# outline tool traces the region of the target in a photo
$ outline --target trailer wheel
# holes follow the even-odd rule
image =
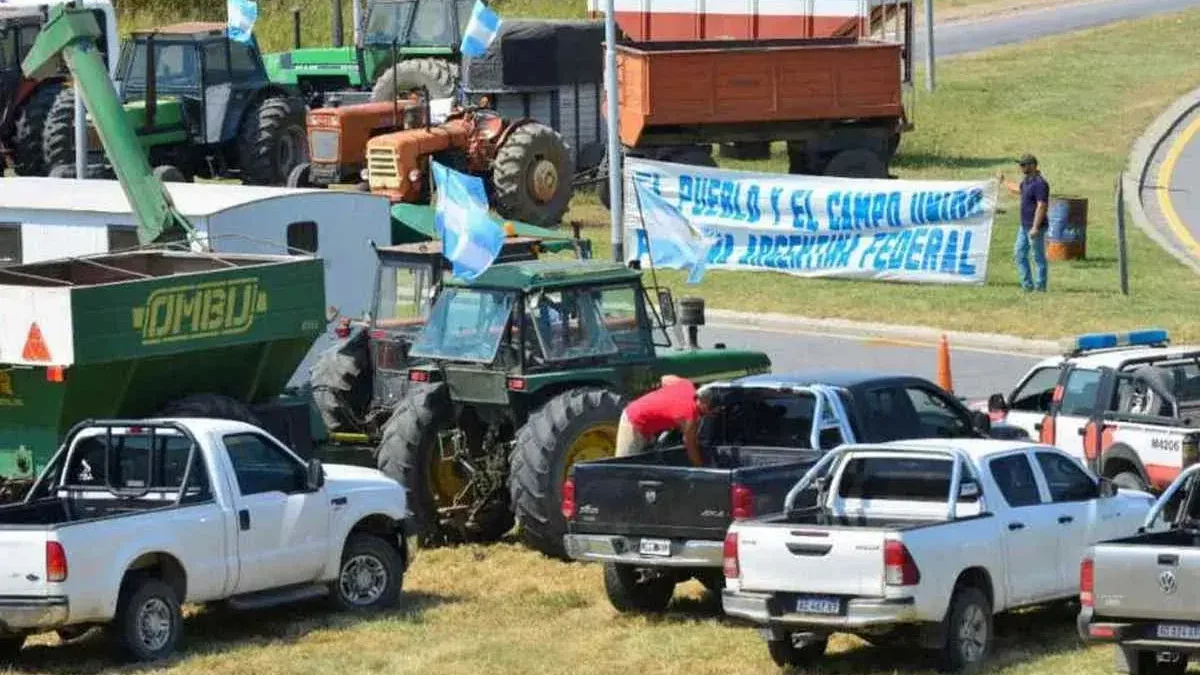
[[[614,456],[617,426],[624,402],[614,391],[596,387],[583,387],[566,391],[553,398],[532,413],[517,433],[509,480],[511,498],[524,544],[549,556],[567,559],[562,539],[566,531],[566,522],[561,512],[562,485],[575,462]]]
[[[824,168],[823,175],[852,178],[887,178],[887,166],[877,154],[869,150],[858,148],[845,150],[833,156]]]
[[[245,404],[223,395],[205,393],[192,395],[170,402],[155,415],[161,417],[192,418],[211,418],[238,421],[261,427],[262,423]]]
[[[271,97],[263,100],[250,110],[242,121],[242,126],[238,138],[238,148],[242,183],[249,185],[283,185],[294,167],[308,160],[304,107],[298,100],[282,97]]]
[[[383,71],[373,85],[371,101],[392,101],[397,95],[402,96],[415,89],[425,86],[431,99],[447,98],[454,95],[458,82],[457,67],[447,60],[435,58],[415,58],[401,61]]]
[[[676,584],[674,576],[660,569],[650,568],[639,568],[629,564],[604,563],[604,585],[606,594],[614,608],[623,613],[661,613],[666,610],[672,598]]]
[[[14,144],[14,170],[20,176],[45,176],[49,165],[45,161],[43,149],[44,133],[50,112],[63,86],[60,81],[47,81],[38,86],[24,104],[16,120]]]
[[[767,642],[769,654],[775,664],[781,668],[800,668],[811,665],[815,661],[824,655],[828,644],[828,638],[820,638],[797,644],[792,634],[788,634],[781,640],[771,640]]]
[[[327,430],[331,432],[358,431],[370,405],[373,381],[368,344],[369,336],[367,330],[357,330],[345,341],[334,345],[320,354],[310,371],[310,379],[313,402],[318,411]]]
[[[44,124],[41,142],[41,148],[44,166],[52,169],[65,165],[75,167],[74,120],[75,91],[69,87],[63,87],[57,93],[47,113]]]
[[[20,652],[26,641],[26,636],[22,635],[18,636],[0,638],[0,665],[11,665],[15,663],[19,657]]]
[[[497,204],[497,210],[503,217],[542,226],[553,226],[559,224],[569,205],[573,190],[574,159],[562,135],[549,126],[531,121],[516,128],[497,151],[493,163],[492,183]]]

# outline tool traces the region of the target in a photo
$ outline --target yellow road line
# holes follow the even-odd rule
[[[1171,197],[1171,188],[1173,175],[1178,159],[1191,140],[1200,130],[1200,117],[1197,117],[1179,136],[1171,146],[1163,163],[1158,173],[1157,188],[1160,192],[1164,215],[1169,225],[1178,237],[1191,251],[1195,256],[1200,257],[1200,245],[1183,223],[1176,210]]]

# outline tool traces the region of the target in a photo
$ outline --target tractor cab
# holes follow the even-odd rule
[[[375,46],[389,46],[396,44],[401,47],[444,48],[457,51],[476,0],[377,0],[370,3],[365,20],[364,44]]]

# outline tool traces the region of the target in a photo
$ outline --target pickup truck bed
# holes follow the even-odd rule
[[[21,503],[0,507],[0,525],[6,529],[13,529],[14,527],[52,529],[59,526],[78,522],[101,519],[172,506],[174,502],[160,499],[127,498],[123,499],[94,499],[50,498],[27,503]]]

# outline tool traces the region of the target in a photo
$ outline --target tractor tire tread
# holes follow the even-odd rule
[[[496,209],[503,217],[545,227],[557,225],[568,209],[573,190],[572,185],[575,170],[573,154],[561,134],[545,124],[529,122],[513,130],[496,153],[493,163],[492,182],[496,198]],[[538,154],[547,155],[556,166],[558,180],[554,196],[543,205],[530,193],[528,172],[533,169],[533,158]]]
[[[43,150],[44,135],[51,111],[63,86],[60,81],[52,80],[41,84],[26,101],[15,123],[13,169],[20,176],[46,176],[49,167],[46,163]],[[74,104],[72,99],[72,118]]]

